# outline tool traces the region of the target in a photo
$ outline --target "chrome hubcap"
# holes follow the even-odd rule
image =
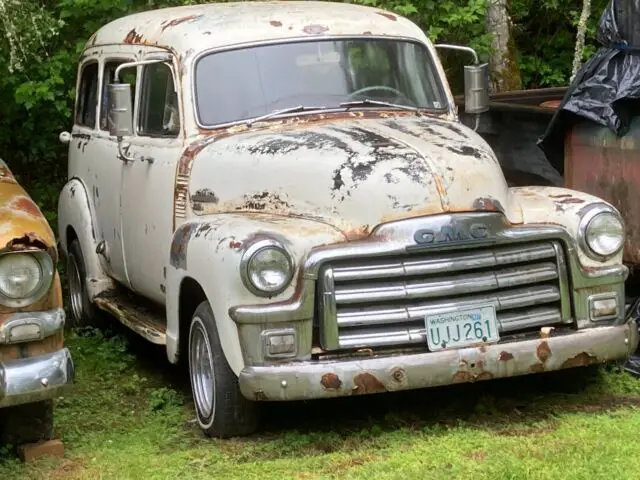
[[[81,321],[83,316],[83,304],[82,281],[76,261],[75,257],[72,254],[69,258],[67,270],[68,270],[69,284],[71,307],[72,313],[76,321]]]
[[[211,416],[215,409],[214,390],[214,375],[212,353],[209,339],[201,319],[197,317],[193,320],[190,338],[190,350],[189,355],[191,380],[194,399],[198,410],[203,418],[207,418]]]

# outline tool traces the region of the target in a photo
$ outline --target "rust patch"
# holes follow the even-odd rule
[[[191,223],[180,227],[175,234],[171,245],[170,254],[170,264],[177,269],[186,269],[186,259],[188,242],[192,235],[198,225]]]
[[[583,352],[567,360],[562,364],[561,368],[571,368],[583,366],[587,366],[593,364],[598,363],[598,359],[596,357],[585,352]]]
[[[259,211],[267,209],[285,210],[290,207],[288,203],[280,197],[278,193],[272,192],[265,191],[251,195],[245,195],[244,203],[236,208],[236,210],[250,210]]]
[[[541,373],[545,371],[545,368],[543,364],[542,363],[538,363],[531,366],[529,370],[532,372],[530,373]]]
[[[405,371],[401,368],[397,368],[392,371],[392,376],[393,380],[399,383],[403,382],[406,376],[406,375]]]
[[[19,197],[10,204],[10,208],[20,211],[32,216],[39,217],[43,215],[37,205],[28,197]]]
[[[331,373],[325,373],[322,377],[320,382],[323,388],[327,390],[337,390],[341,387],[342,383],[340,379],[337,374]]]
[[[388,391],[387,390],[383,383],[378,380],[375,376],[368,372],[364,372],[359,374],[354,377],[353,395],[380,393]]]
[[[557,203],[566,204],[578,204],[585,203],[585,200],[580,198],[574,197],[570,197],[572,198],[567,198],[560,201]]]
[[[196,202],[205,203],[209,203],[218,204],[219,199],[214,192],[207,188],[205,188],[196,191],[191,197],[192,201]]]
[[[307,34],[314,35],[322,34],[328,31],[328,27],[321,25],[315,24],[311,24],[313,25],[308,25],[303,28],[303,32]]]
[[[510,353],[505,351],[500,352],[499,361],[505,362],[508,361],[512,360],[514,358],[513,354]]]
[[[392,21],[397,21],[397,17],[394,15],[390,13],[386,12],[376,12],[377,14],[386,18]]]
[[[546,341],[542,341],[538,346],[536,350],[537,356],[540,360],[543,364],[544,363],[551,357],[552,353],[548,344]]]
[[[194,21],[204,16],[203,14],[193,14],[191,15],[177,18],[172,20],[168,22],[162,22],[162,31],[164,32],[167,28],[171,28],[186,22]]]
[[[242,242],[238,241],[231,240],[229,243],[229,248],[237,250],[241,249],[241,248],[243,244]]]
[[[361,34],[365,35],[372,35],[372,32],[370,31],[366,31]]]
[[[503,213],[506,212],[504,208],[498,200],[488,197],[485,198],[478,198],[474,200],[472,207],[474,210],[483,211],[491,211]]]
[[[273,20],[268,23],[274,27],[280,27],[282,26],[282,22],[275,20]]]
[[[5,181],[15,181],[15,179],[12,173],[8,167],[4,162],[0,161],[0,180]]]
[[[254,397],[256,401],[264,401],[268,400],[268,399],[264,393],[263,391],[259,390],[254,393]]]
[[[131,29],[127,34],[124,39],[124,43],[129,44],[137,44],[142,43],[142,34],[137,33],[135,29]]]
[[[370,229],[369,225],[364,225],[352,230],[346,230],[343,232],[346,238],[350,241],[359,240],[368,237],[370,234]]]
[[[63,332],[58,332],[42,340],[28,342],[12,345],[4,345],[0,346],[0,362],[5,362],[11,360],[15,360],[33,357],[42,355],[60,350],[63,346]]]

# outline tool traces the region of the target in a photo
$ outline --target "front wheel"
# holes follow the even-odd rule
[[[190,379],[197,417],[200,426],[207,436],[225,438],[251,434],[257,429],[258,417],[258,405],[248,400],[241,394],[236,376],[229,366],[222,350],[213,313],[209,303],[205,301],[198,306],[192,318],[189,333],[189,347],[188,351]]]

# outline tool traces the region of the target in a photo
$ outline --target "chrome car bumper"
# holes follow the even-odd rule
[[[16,360],[5,363],[0,363],[0,407],[4,407],[50,399],[60,394],[68,385],[72,384],[75,376],[75,367],[68,349],[64,348],[59,351],[39,356]]]
[[[439,386],[552,371],[627,358],[638,346],[638,332],[634,320],[622,325],[591,328],[565,333],[555,333],[547,338],[536,338],[477,347],[426,353],[379,357],[315,362],[309,361],[267,366],[252,366],[244,368],[239,375],[239,383],[242,394],[250,400],[285,401],[367,394]]]

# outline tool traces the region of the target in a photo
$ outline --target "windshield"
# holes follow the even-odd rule
[[[403,106],[432,110],[444,110],[447,105],[445,96],[429,52],[424,45],[409,41],[379,39],[341,39],[265,45],[211,53],[204,56],[197,62],[195,76],[195,89],[197,113],[201,126],[210,126],[244,120],[270,114],[275,111],[298,107],[344,108],[341,103],[369,100],[394,104],[384,108]],[[375,104],[363,102],[358,108],[365,107],[371,108]]]

